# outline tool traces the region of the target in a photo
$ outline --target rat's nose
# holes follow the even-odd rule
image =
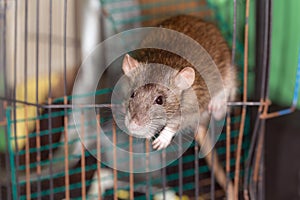
[[[142,128],[142,127],[139,121],[135,120],[131,120],[133,121],[130,123],[130,129],[133,130],[138,130]]]

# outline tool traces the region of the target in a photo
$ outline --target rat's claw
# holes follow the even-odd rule
[[[158,149],[156,148],[159,146],[160,142],[158,138],[156,138],[152,143],[154,149]]]
[[[153,143],[153,148],[159,150],[163,148],[164,148],[165,144],[165,141],[161,140],[163,139],[157,138],[155,141],[155,143]]]
[[[165,146],[159,146],[157,150],[159,151],[160,150],[165,148]]]
[[[153,144],[153,148],[159,150],[160,150],[168,146],[170,142],[167,141],[163,138],[159,138],[159,137],[151,144]]]

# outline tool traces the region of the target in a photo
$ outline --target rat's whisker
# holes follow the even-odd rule
[[[190,141],[195,139],[195,137],[188,134],[181,134],[183,135],[182,140],[186,141]]]
[[[114,116],[121,116],[125,118],[126,114],[127,113],[121,112],[117,112],[115,113],[116,115]]]
[[[125,117],[121,116],[117,116],[115,120],[116,122],[116,120],[124,122],[125,121]]]
[[[114,91],[116,92],[113,92],[114,97],[117,97],[113,99],[116,100],[121,100],[121,102],[127,101],[126,100],[126,96],[125,98],[124,92],[120,92]],[[123,88],[119,88],[121,91],[125,89]]]
[[[179,145],[175,143],[176,144],[178,148],[176,149],[174,145],[170,145],[171,147],[174,151],[175,152],[177,152],[179,147]]]
[[[152,124],[152,123],[147,126],[148,127],[153,130],[157,130],[160,126],[156,124]]]
[[[182,152],[182,146],[180,146],[175,140],[171,141],[179,148],[175,149],[176,148],[172,145],[171,145],[174,149],[176,151],[181,150]]]
[[[127,127],[123,125],[118,125],[119,129],[121,129],[123,131],[127,130]]]
[[[149,120],[151,121],[160,121],[164,119],[163,117],[154,117]]]

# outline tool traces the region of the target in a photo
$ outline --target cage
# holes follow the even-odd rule
[[[226,192],[215,179],[214,167],[210,168],[203,159],[199,159],[199,145],[194,142],[187,144],[186,150],[168,164],[166,158],[167,152],[155,157],[158,170],[141,173],[133,173],[132,169],[140,165],[131,154],[127,157],[108,145],[109,141],[132,153],[135,146],[142,148],[145,153],[149,152],[150,144],[131,137],[123,138],[119,136],[120,129],[112,119],[112,106],[108,100],[112,94],[114,85],[118,79],[115,69],[119,64],[117,60],[112,66],[113,70],[107,70],[101,80],[90,80],[95,70],[93,66],[109,65],[105,62],[111,49],[107,49],[95,59],[87,62],[90,66],[83,70],[82,76],[76,78],[80,91],[89,91],[90,81],[99,82],[96,91],[74,95],[72,91],[76,75],[81,64],[95,46],[110,36],[132,28],[151,26],[168,17],[184,13],[198,16],[216,24],[231,47],[233,64],[239,67],[240,91],[241,101],[228,103],[232,110],[226,117],[226,124],[213,151],[217,152],[218,158],[226,173],[228,183],[234,181],[235,199],[263,199],[264,192],[263,151],[263,134],[265,119],[291,112],[294,108],[276,113],[268,113],[268,62],[270,44],[271,0],[256,4],[256,11],[262,20],[256,25],[257,39],[256,63],[257,61],[255,91],[258,101],[249,102],[247,94],[248,72],[251,77],[255,69],[248,70],[248,48],[254,50],[248,40],[249,26],[249,8],[255,9],[249,0],[244,2],[230,1],[223,1],[223,10],[215,1],[207,0],[157,0],[153,1],[143,0],[88,0],[84,1],[56,0],[41,1],[37,0],[1,0],[1,86],[0,90],[1,150],[1,186],[0,199],[221,199],[226,198]],[[256,117],[251,116],[247,109],[252,106],[259,109]],[[110,140],[104,142],[99,135],[101,127]],[[120,168],[124,167],[129,170],[117,170],[117,163],[123,163]],[[151,166],[150,160],[145,159],[145,169]],[[77,100],[81,106],[75,107],[70,103]],[[96,104],[86,104],[91,99],[96,99]],[[98,124],[96,129],[91,128]]]

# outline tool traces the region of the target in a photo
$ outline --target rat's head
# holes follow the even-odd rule
[[[180,119],[180,107],[182,92],[192,86],[195,78],[195,73],[193,69],[188,66],[180,71],[173,70],[170,72],[163,73],[160,71],[156,73],[152,71],[148,71],[144,68],[150,67],[136,60],[128,55],[125,55],[122,67],[123,71],[133,85],[140,80],[151,80],[155,76],[156,81],[152,82],[146,82],[143,84],[139,83],[137,87],[133,87],[127,102],[126,103],[125,124],[130,133],[135,136],[140,137],[150,138],[157,133],[159,133],[165,126],[170,125],[167,123],[174,123],[174,119]],[[142,75],[142,78],[138,77]],[[162,80],[161,82],[156,80]]]

